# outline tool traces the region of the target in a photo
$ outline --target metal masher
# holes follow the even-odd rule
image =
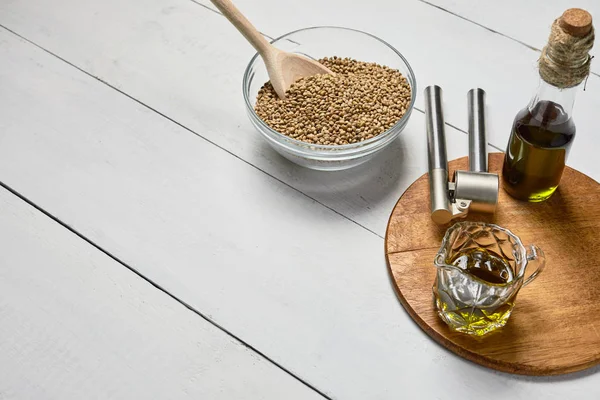
[[[488,173],[488,161],[485,122],[485,91],[479,88],[470,90],[468,94],[468,106],[469,126],[468,130],[469,150],[469,171],[456,171],[452,181],[449,180],[442,101],[442,89],[438,86],[430,86],[425,89],[425,112],[428,143],[428,161],[431,204],[431,218],[438,224],[446,224],[455,218],[465,217],[469,211],[494,213],[498,202],[499,178],[497,174]]]

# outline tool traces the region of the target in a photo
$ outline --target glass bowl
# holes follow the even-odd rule
[[[350,168],[363,163],[374,157],[376,153],[382,150],[394,140],[406,126],[413,109],[416,96],[416,80],[412,69],[401,53],[384,41],[370,34],[352,29],[337,27],[311,27],[285,34],[271,42],[277,47],[286,51],[302,54],[314,59],[336,56],[352,58],[361,61],[378,63],[400,71],[406,78],[411,88],[411,101],[404,116],[388,130],[370,139],[356,143],[344,145],[316,145],[293,139],[272,129],[260,119],[254,110],[254,106],[259,89],[268,81],[266,68],[261,57],[254,55],[245,71],[243,79],[243,94],[249,118],[258,131],[277,152],[298,165],[317,170],[340,170]]]

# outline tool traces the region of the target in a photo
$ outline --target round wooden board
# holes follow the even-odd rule
[[[432,288],[436,270],[432,262],[448,226],[438,226],[430,219],[428,178],[426,174],[419,178],[400,198],[393,211],[387,227],[385,247],[389,269],[400,301],[411,316],[424,331],[443,346],[463,357],[484,366],[506,372],[529,375],[557,375],[581,370],[600,363],[600,186],[596,181],[577,171],[567,167],[558,190],[548,201],[541,203],[530,203],[514,200],[500,188],[499,203],[496,215],[470,214],[466,220],[492,222],[509,229],[521,238],[524,244],[536,244],[545,252],[547,260],[546,268],[537,279],[519,292],[515,308],[506,326],[482,338],[477,338],[451,331],[436,314],[432,299]],[[490,155],[490,171],[500,173],[504,155],[496,153]],[[455,169],[466,170],[468,166],[467,157],[450,162],[450,177]]]

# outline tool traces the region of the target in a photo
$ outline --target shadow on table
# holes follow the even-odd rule
[[[296,188],[306,194],[333,207],[337,203],[343,202],[350,206],[354,214],[368,212],[393,195],[391,206],[395,202],[402,192],[416,177],[410,176],[415,174],[406,173],[411,169],[418,172],[426,167],[411,165],[411,158],[407,156],[409,150],[402,136],[401,136],[372,159],[361,165],[347,170],[339,171],[316,171],[301,167],[281,158],[288,166],[288,181]],[[406,182],[399,182],[403,177]]]

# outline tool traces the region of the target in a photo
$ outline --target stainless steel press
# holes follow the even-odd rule
[[[488,173],[488,161],[485,122],[485,91],[481,89],[473,89],[468,92],[468,107],[469,123],[468,128],[469,150],[469,171],[456,171],[452,181],[449,180],[442,101],[442,89],[438,86],[430,86],[425,89],[425,112],[428,143],[428,161],[431,204],[431,218],[438,224],[445,224],[456,218],[465,217],[469,211],[494,213],[498,202],[499,178],[497,174]]]

